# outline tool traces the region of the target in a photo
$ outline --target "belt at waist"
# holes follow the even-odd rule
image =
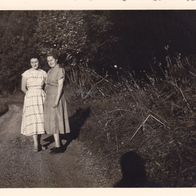
[[[53,82],[53,84],[49,83],[47,83],[46,86],[51,86],[58,87],[58,84],[54,84]]]
[[[44,89],[40,88],[33,88],[31,87],[26,89],[29,91],[40,91]]]
[[[26,89],[30,90],[44,90],[42,88],[38,88],[31,87]]]

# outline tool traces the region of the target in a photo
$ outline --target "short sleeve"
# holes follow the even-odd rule
[[[47,78],[47,74],[48,73],[44,72],[44,77]]]
[[[28,78],[29,74],[28,70],[21,74],[22,75],[22,77],[27,78]]]
[[[43,70],[42,69],[42,74],[44,79],[48,78],[47,77],[47,73]]]
[[[58,75],[57,79],[59,80],[65,77],[65,72],[64,68],[59,68]]]

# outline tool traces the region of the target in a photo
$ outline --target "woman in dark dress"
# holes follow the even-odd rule
[[[50,66],[50,70],[48,71],[46,83],[46,97],[44,105],[44,127],[47,134],[53,134],[55,142],[55,147],[51,149],[51,153],[59,153],[64,151],[61,147],[60,136],[60,134],[70,133],[69,119],[68,118],[67,105],[63,88],[65,76],[65,69],[59,66],[57,57],[53,54],[54,55],[48,55],[47,58],[48,65]]]

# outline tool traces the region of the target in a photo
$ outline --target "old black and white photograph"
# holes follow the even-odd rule
[[[196,187],[196,10],[64,10],[0,10],[0,163],[0,188],[150,188],[167,188]]]

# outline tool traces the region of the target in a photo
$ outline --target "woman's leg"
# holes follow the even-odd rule
[[[34,147],[34,151],[38,151],[39,144],[38,143],[38,135],[33,135]]]
[[[62,144],[61,146],[60,135],[58,133],[56,134],[54,134],[55,145],[56,146],[52,148],[50,152],[51,153],[64,153],[65,149],[66,150]]]
[[[41,150],[45,150],[48,148],[46,147],[41,145],[41,140],[40,142],[41,138],[41,135],[33,135],[34,145],[34,151],[37,152]]]
[[[58,133],[56,133],[55,135],[54,133],[55,146],[56,148],[57,146],[57,148],[61,146],[60,143],[60,137]]]
[[[47,146],[43,145],[41,141],[41,139],[42,135],[40,133],[38,136],[38,142],[39,150],[46,150],[47,148]]]

